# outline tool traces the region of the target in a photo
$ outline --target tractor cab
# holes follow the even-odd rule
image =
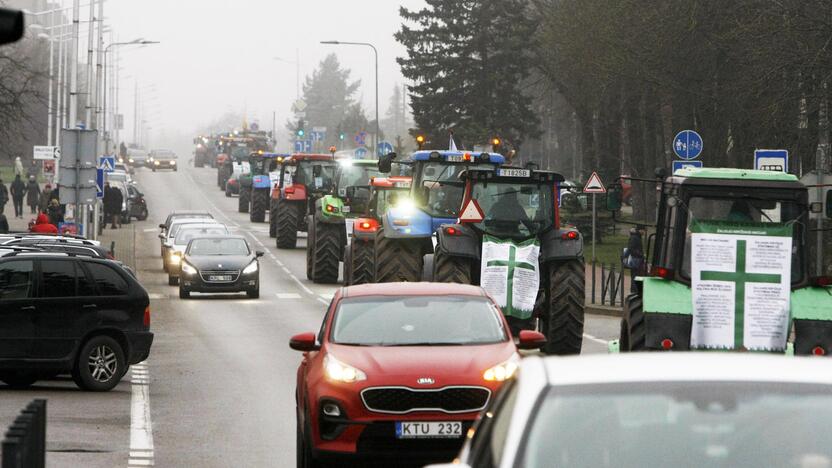
[[[261,150],[251,153],[248,158],[249,174],[244,174],[239,177],[239,212],[250,212],[250,221],[260,223],[265,221],[265,214],[268,209],[272,189],[279,174],[280,163],[289,155],[267,152]]]

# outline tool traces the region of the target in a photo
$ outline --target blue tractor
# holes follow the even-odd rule
[[[257,152],[251,154],[249,158],[250,172],[239,177],[239,196],[240,212],[250,212],[250,222],[257,223],[265,222],[265,214],[269,209],[272,188],[279,171],[279,166],[287,155],[274,153]]]
[[[386,212],[376,236],[375,247],[375,282],[421,281],[424,264],[424,255],[434,253],[434,233],[444,224],[456,224],[462,204],[465,184],[459,177],[462,172],[470,168],[490,169],[505,164],[505,158],[499,153],[480,153],[461,151],[417,151],[411,155],[410,159],[399,164],[409,168],[413,180],[409,197],[400,200]],[[379,164],[382,172],[390,172],[395,153],[381,159]]]

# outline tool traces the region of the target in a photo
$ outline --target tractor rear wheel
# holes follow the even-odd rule
[[[380,229],[376,237],[375,261],[376,269],[375,281],[380,283],[391,282],[417,282],[421,280],[424,259],[418,242],[410,239],[395,239],[387,238],[384,234],[384,230]]]
[[[239,189],[238,212],[245,213],[249,212],[249,204],[251,197],[251,190],[243,187],[242,188],[242,184]]]
[[[437,248],[433,258],[434,262],[433,267],[433,282],[471,284],[472,280],[472,265],[469,259],[453,256],[443,253],[441,249]]]
[[[311,274],[311,280],[316,283],[332,284],[338,281],[342,241],[344,230],[342,225],[318,222],[313,219],[314,226],[308,235],[310,239],[307,250],[307,257],[311,257]]]
[[[297,245],[297,234],[300,221],[302,204],[283,201],[278,201],[276,211],[276,247],[280,249],[294,249]]]
[[[572,260],[548,263],[548,317],[543,321],[544,327],[543,333],[547,336],[547,342],[544,348],[546,354],[566,355],[571,354],[579,354],[581,350],[584,325],[585,283],[585,264],[580,258]]]
[[[263,223],[265,220],[265,213],[269,203],[269,194],[267,190],[261,189],[253,189],[251,196],[251,202],[250,221],[256,223]]]
[[[642,297],[638,294],[632,294],[627,297],[624,309],[624,316],[622,319],[622,327],[620,339],[620,351],[642,351],[646,350],[646,332],[643,309],[643,302]]]
[[[269,238],[275,238],[277,234],[276,215],[276,202],[270,198],[269,207],[270,205],[269,212]]]
[[[374,282],[374,273],[375,269],[374,260],[374,243],[370,241],[353,239],[350,248],[349,263],[345,262],[345,271],[349,268],[349,285],[354,285],[365,284]]]

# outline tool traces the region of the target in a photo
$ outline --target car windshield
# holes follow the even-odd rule
[[[174,159],[176,158],[176,154],[172,152],[168,151],[157,151],[154,153],[154,157],[158,159]]]
[[[245,256],[250,254],[249,247],[244,239],[232,238],[212,238],[200,239],[198,238],[191,241],[187,250],[187,254],[191,256]]]
[[[832,446],[825,431],[818,429],[825,427],[832,416],[832,398],[828,387],[786,384],[712,383],[686,382],[682,383],[653,383],[552,388],[541,401],[529,425],[524,432],[527,436],[515,465],[528,468],[619,467],[677,466],[694,467],[824,467],[832,465]]]
[[[494,182],[486,184],[478,183],[472,187],[471,197],[477,201],[485,216],[484,221],[475,225],[482,230],[497,237],[526,237],[535,236],[543,230],[552,226],[554,219],[554,191],[551,185],[527,183],[516,183]]]
[[[481,297],[459,296],[408,296],[404,297],[385,296],[344,299],[338,304],[332,329],[331,342],[347,345],[375,346],[442,345],[467,345],[497,343],[507,339],[499,311],[488,299]]]
[[[187,245],[190,240],[199,237],[223,235],[228,234],[228,230],[225,226],[217,224],[217,225],[194,227],[185,227],[179,230],[175,238],[174,244],[181,245]]]
[[[171,227],[168,232],[168,238],[175,238],[179,231],[181,229],[185,226],[206,223],[206,220],[193,220],[189,222],[185,221],[187,222],[174,223]]]
[[[473,165],[430,161],[421,164],[421,185],[425,190],[427,195],[424,210],[430,215],[436,217],[457,217],[462,203],[464,192],[464,185],[459,179],[459,174],[467,169],[486,169],[493,170],[494,165],[488,164],[477,164]]]
[[[685,248],[681,273],[686,278],[690,278],[691,262],[691,224],[694,220],[703,221],[725,221],[733,223],[749,223],[761,225],[772,224],[793,224],[792,261],[792,270],[791,277],[793,282],[798,282],[802,280],[800,246],[803,244],[801,240],[802,232],[800,224],[797,222],[803,212],[797,204],[791,201],[779,201],[774,199],[736,198],[725,198],[696,196],[690,198],[687,208],[688,217],[685,235]]]

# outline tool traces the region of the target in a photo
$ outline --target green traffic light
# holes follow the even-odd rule
[[[340,133],[339,135],[339,139],[342,140],[346,139],[345,138],[345,134],[344,133]]]
[[[303,129],[299,129],[297,132],[297,134],[299,137],[303,137],[305,135],[305,131]]]

